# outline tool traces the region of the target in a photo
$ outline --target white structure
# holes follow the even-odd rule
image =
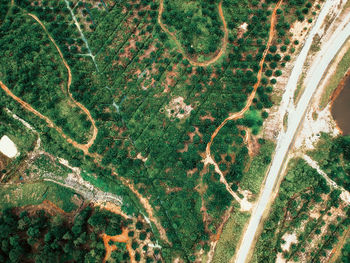
[[[14,158],[18,153],[18,151],[16,146],[14,143],[8,136],[5,135],[1,138],[0,143],[0,152],[10,158]]]

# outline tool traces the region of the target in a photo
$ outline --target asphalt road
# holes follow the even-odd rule
[[[281,132],[277,142],[277,146],[275,152],[268,174],[266,178],[265,185],[260,196],[257,204],[254,209],[247,228],[245,232],[234,262],[241,263],[247,262],[253,244],[255,239],[255,234],[258,228],[264,212],[267,207],[269,202],[272,198],[280,173],[281,169],[285,163],[288,152],[293,143],[297,131],[304,118],[307,109],[322,77],[329,64],[343,45],[350,35],[350,23],[346,23],[344,27],[338,27],[328,42],[322,45],[319,55],[308,72],[311,76],[299,101],[296,108],[290,111],[288,117],[288,127],[286,132]],[[302,71],[305,60],[312,43],[313,38],[320,28],[331,9],[333,0],[327,0],[313,28],[309,34],[300,54],[295,63],[293,70],[286,88],[286,93],[294,92],[296,86],[300,75]]]

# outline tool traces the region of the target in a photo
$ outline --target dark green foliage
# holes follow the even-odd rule
[[[344,263],[349,263],[350,261],[350,239],[347,239],[347,241],[343,247],[341,253],[341,257],[340,261]]]
[[[255,253],[259,262],[274,262],[277,252],[280,251],[280,246],[282,241],[282,237],[286,232],[290,233],[298,229],[303,221],[306,223],[302,232],[298,234],[298,243],[292,245],[290,251],[283,254],[286,259],[291,259],[299,256],[299,252],[305,253],[304,248],[307,243],[308,238],[321,234],[320,228],[324,225],[323,217],[326,211],[329,211],[331,207],[338,207],[339,203],[339,196],[340,192],[336,190],[331,191],[324,178],[320,177],[318,173],[303,161],[301,159],[294,161],[287,175],[281,184],[279,193],[272,207],[272,210],[264,225],[264,229],[258,241]],[[324,237],[324,240],[320,246],[315,248],[313,254],[309,254],[313,262],[317,262],[322,255],[325,249],[331,249],[335,243],[338,235],[342,233],[343,229],[347,224],[347,219],[340,218],[335,225],[331,223],[328,227],[329,231]],[[309,212],[316,204],[324,201],[324,211],[319,218],[309,218]],[[321,199],[321,194],[329,194],[330,200],[326,202]]]
[[[73,224],[58,217],[54,218],[49,217],[43,210],[38,210],[33,216],[24,211],[18,216],[10,209],[2,211],[0,218],[0,242],[1,246],[0,253],[0,257],[4,259],[9,259],[13,262],[28,262],[28,260],[35,259],[35,262],[84,262],[96,262],[94,260],[102,261],[104,254],[104,247],[102,241],[99,237],[100,229],[88,227],[87,220],[91,214],[94,215],[90,207],[82,211],[76,217]]]
[[[121,216],[106,210],[101,210],[97,209],[92,216],[88,219],[88,223],[98,231],[100,231],[104,230],[108,235],[113,236],[118,235],[122,233],[122,229],[125,223]]]
[[[332,141],[332,146],[329,152],[327,160],[324,161],[323,169],[327,171],[332,179],[349,191],[350,189],[350,136],[340,136]]]
[[[97,166],[92,158],[84,156],[38,119],[23,110],[8,97],[0,95],[1,102],[15,112],[25,116],[40,133],[46,151],[69,160],[73,166],[78,166],[88,173],[84,178],[106,191],[112,189],[114,193],[123,195],[123,210],[130,214],[137,212],[137,198],[112,175],[113,170],[134,184],[141,194],[149,199],[157,217],[165,229],[173,247],[166,248],[169,259],[176,253],[186,260],[193,259],[193,249],[199,241],[210,242],[203,223],[200,194],[195,190],[202,180],[200,176],[203,166],[201,155],[204,151],[212,133],[229,114],[242,109],[257,80],[257,74],[268,37],[271,9],[277,1],[224,0],[222,6],[229,30],[229,44],[219,61],[208,67],[195,67],[175,48],[171,39],[157,24],[158,1],[145,0],[137,1],[111,1],[97,9],[88,2],[80,1],[73,11],[79,15],[81,25],[96,61],[96,67],[89,56],[80,56],[88,50],[74,25],[69,11],[64,1],[39,1],[35,4],[28,0],[17,0],[12,12],[21,14],[10,17],[1,27],[1,45],[4,59],[8,57],[8,51],[13,44],[19,47],[14,53],[16,60],[21,51],[25,56],[20,60],[26,67],[15,66],[16,71],[2,63],[4,78],[14,92],[42,110],[52,109],[61,98],[57,95],[60,87],[65,85],[66,71],[55,51],[40,27],[25,12],[32,12],[40,18],[59,46],[72,71],[71,91],[74,98],[88,108],[96,123],[99,131],[96,139],[89,152],[102,155],[102,162]],[[243,176],[245,166],[249,159],[241,126],[249,127],[251,134],[257,134],[266,115],[263,110],[272,106],[271,93],[276,80],[268,78],[278,74],[280,60],[291,60],[287,54],[283,59],[279,52],[287,49],[278,47],[283,41],[286,46],[290,44],[286,33],[290,27],[284,10],[278,12],[277,30],[280,42],[273,43],[267,58],[264,76],[250,110],[253,114],[235,122],[228,122],[216,137],[212,146],[212,154],[221,161],[220,166],[228,172],[226,177],[235,191]],[[218,14],[218,1],[197,1],[165,1],[162,21],[176,34],[186,54],[203,61],[220,49],[223,35],[222,22]],[[77,239],[78,244],[89,238],[83,232],[88,225],[99,231],[103,229],[110,234],[120,233],[122,225],[120,219],[101,212],[76,220],[69,234],[64,235],[68,240]],[[207,182],[208,188],[204,198],[209,212],[220,218],[231,202],[231,197],[218,179],[216,174]],[[71,135],[86,138],[91,124],[74,111],[75,121],[69,121],[57,114],[49,115]],[[167,115],[167,108],[176,95],[184,98],[184,103],[194,109],[182,119]],[[248,23],[247,31],[238,37],[238,27],[244,22]],[[70,131],[77,123],[82,125],[82,132]],[[45,76],[45,83],[41,86],[36,85],[40,76]],[[176,75],[170,84],[165,85],[171,72]],[[82,259],[82,252],[76,249],[76,258]],[[140,152],[147,162],[136,158]],[[305,8],[299,0],[293,4]],[[13,31],[17,31],[18,40],[12,36]],[[35,59],[33,68],[27,62]],[[52,60],[43,60],[48,54]],[[38,234],[31,229],[31,233],[34,237]],[[140,261],[140,255],[136,254],[135,259]],[[22,72],[28,65],[30,70]],[[92,255],[87,262],[93,262]],[[184,108],[178,112],[184,114]]]

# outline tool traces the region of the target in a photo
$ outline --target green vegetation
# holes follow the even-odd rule
[[[332,93],[337,87],[344,76],[348,70],[350,66],[350,48],[344,55],[340,62],[338,63],[335,71],[328,83],[328,84],[324,90],[324,92],[322,95],[321,102],[319,106],[321,110],[328,104]]]
[[[263,141],[258,153],[252,160],[248,167],[249,167],[248,171],[245,171],[243,178],[239,186],[243,189],[248,189],[255,195],[259,194],[262,182],[266,174],[269,165],[271,161],[271,156],[275,148],[275,144],[270,141]]]
[[[19,212],[9,209],[3,211],[0,216],[1,240],[0,260],[3,262],[34,262],[101,262],[104,256],[104,246],[99,234],[109,228],[113,228],[113,232],[117,233],[121,233],[121,228],[127,224],[123,219],[107,211],[101,212],[97,210],[93,211],[89,206],[83,210],[71,221],[59,215],[52,217],[48,216],[43,210],[39,210],[34,213],[29,214],[26,210]],[[124,253],[120,262],[127,262],[129,255]],[[108,214],[109,221],[103,220]]]
[[[324,172],[333,180],[340,186],[344,187],[348,192],[350,189],[350,181],[349,177],[350,173],[350,136],[340,136],[336,138],[332,138],[327,134],[322,134],[321,139],[316,148],[317,150],[310,152],[310,155],[317,161]]]
[[[266,221],[261,235],[257,243],[253,258],[253,262],[274,262],[277,256],[281,256],[288,260],[298,261],[302,258],[309,262],[317,262],[323,258],[327,258],[326,250],[331,250],[333,246],[337,241],[339,237],[349,225],[349,215],[350,211],[346,205],[339,200],[340,191],[336,190],[331,191],[324,178],[302,160],[298,159],[292,161],[287,174],[281,184],[279,193],[274,202],[268,217]],[[296,240],[291,244],[285,247],[286,242],[285,235],[296,235]]]
[[[81,168],[83,178],[101,189],[123,197],[123,210],[136,216],[138,211],[145,212],[135,195],[121,182],[120,178],[127,179],[153,207],[154,215],[165,229],[171,246],[159,238],[156,230],[152,230],[163,248],[162,254],[166,263],[180,256],[185,261],[195,260],[197,251],[202,248],[207,252],[211,236],[215,234],[222,215],[231,205],[236,205],[212,169],[203,170],[202,156],[213,132],[229,115],[242,109],[257,80],[259,65],[265,51],[269,33],[271,12],[277,1],[269,0],[264,2],[254,1],[223,0],[222,7],[229,27],[228,42],[225,54],[215,63],[207,67],[194,67],[183,55],[173,41],[160,27],[157,21],[159,2],[150,0],[118,1],[81,1],[47,0],[43,1],[15,0],[5,20],[1,22],[0,30],[1,80],[15,94],[61,127],[68,137],[82,143],[86,142],[91,133],[91,124],[83,113],[70,100],[67,87],[67,71],[54,46],[41,26],[26,13],[31,12],[40,19],[59,47],[72,72],[71,96],[86,107],[95,121],[98,131],[97,137],[88,152],[97,158],[85,155],[70,144],[54,129],[47,127],[46,122],[24,109],[0,89],[0,103],[29,122],[37,130],[42,142],[42,149],[54,156],[69,160],[70,165]],[[259,140],[264,164],[259,164],[259,159],[253,160],[249,173],[244,172],[251,160],[244,140],[246,129],[255,137],[260,131],[263,121],[268,115],[265,109],[272,107],[271,94],[277,78],[290,58],[290,53],[296,43],[290,43],[288,32],[292,20],[299,16],[296,10],[308,8],[305,0],[295,0],[283,5],[277,13],[276,35],[266,57],[261,82],[249,111],[242,120],[230,121],[221,129],[212,146],[212,153],[234,191],[241,185],[256,193],[264,170],[268,164],[270,151],[269,143]],[[217,11],[219,1],[164,1],[163,21],[173,31],[187,53],[204,60],[219,48],[223,33],[222,22]],[[27,173],[39,175],[45,172],[53,172],[44,159],[38,159],[36,165]],[[208,210],[209,221],[203,221],[202,204]],[[244,33],[239,27],[244,22],[248,23],[247,29]],[[81,32],[73,21],[72,12],[79,24]],[[253,179],[254,169],[259,169],[259,174]],[[148,235],[143,234],[138,237],[146,240]],[[144,256],[140,250],[135,258]],[[168,117],[177,111],[176,116]]]
[[[12,114],[7,112],[3,107],[0,111],[0,138],[5,135],[9,137],[15,144],[19,152],[23,153],[23,155],[32,150],[35,144],[36,137],[35,134],[28,129],[19,121],[15,119],[11,116]]]
[[[341,262],[346,263],[350,262],[350,239],[347,239],[347,240],[342,249],[340,258],[339,258],[338,262]]]
[[[91,124],[81,110],[77,108],[67,95],[67,72],[57,51],[42,28],[33,18],[26,14],[16,7],[11,9],[11,16],[2,24],[0,48],[1,81],[11,89],[15,95],[31,105],[35,109],[55,122],[57,126],[61,127],[66,134],[79,142],[85,142],[90,135],[89,131]],[[9,108],[18,102],[12,100],[7,100]],[[30,35],[26,32],[32,32]]]
[[[162,19],[167,26],[169,26],[170,31],[176,32],[178,37],[182,43],[186,52],[191,55],[196,54],[202,54],[207,55],[214,52],[220,48],[223,36],[224,36],[222,22],[219,16],[218,9],[218,1],[172,1],[166,0],[164,3],[164,11],[162,15]]]
[[[2,185],[0,189],[0,197],[1,201],[0,208],[3,209],[15,207],[19,207],[31,205],[38,205],[42,203],[46,200],[48,200],[52,202],[65,211],[69,212],[74,210],[78,208],[79,201],[79,197],[75,198],[73,197],[77,194],[71,190],[53,183],[43,181],[45,182],[27,182],[22,184],[14,185]]]
[[[242,231],[245,225],[248,221],[251,215],[247,213],[242,213],[234,210],[234,214],[232,214],[224,226],[223,231],[217,245],[213,259],[213,263],[229,262],[233,257],[240,240]]]

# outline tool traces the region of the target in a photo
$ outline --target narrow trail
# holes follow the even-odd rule
[[[330,178],[328,176],[320,167],[318,163],[315,161],[309,156],[305,154],[303,154],[302,157],[306,162],[308,165],[317,170],[318,173],[324,177],[328,184],[335,188],[340,190],[341,192],[340,198],[346,203],[349,205],[350,205],[350,193],[342,187],[340,186]]]
[[[310,78],[298,103],[294,110],[290,110],[288,116],[287,128],[279,131],[276,146],[271,163],[257,201],[250,218],[247,227],[242,235],[242,239],[236,250],[236,255],[232,258],[231,262],[237,262],[241,263],[249,261],[253,255],[255,245],[264,223],[264,215],[268,215],[270,206],[277,195],[280,183],[286,170],[287,164],[289,160],[290,150],[294,145],[295,140],[298,136],[298,132],[303,124],[306,112],[310,107],[313,97],[328,66],[346,41],[350,35],[350,23],[345,23],[344,26],[334,26],[334,24],[327,27],[331,35],[320,46],[320,50],[312,60],[312,64],[309,68],[306,73]],[[304,72],[303,67],[315,36],[323,27],[327,18],[337,5],[344,1],[338,0],[326,0],[322,7],[315,23],[308,34],[304,44],[295,62],[287,84],[285,88],[280,107],[284,110],[284,105],[291,105],[290,95],[296,90],[299,77],[302,72]],[[288,103],[282,103],[286,98]]]
[[[97,157],[97,156],[89,153],[88,151],[91,146],[94,142],[97,136],[98,130],[96,126],[95,122],[87,108],[73,98],[72,94],[70,92],[70,86],[72,81],[72,77],[71,70],[62,53],[55,41],[49,33],[46,28],[43,24],[38,17],[33,14],[27,14],[37,21],[44,30],[47,35],[56,48],[68,73],[67,88],[67,92],[70,98],[74,103],[76,105],[87,115],[93,127],[93,132],[91,137],[86,144],[81,144],[73,140],[68,136],[64,133],[62,129],[54,124],[50,119],[31,107],[31,105],[25,102],[11,92],[5,84],[0,80],[0,85],[3,90],[11,97],[19,103],[27,110],[33,113],[39,117],[47,122],[48,126],[55,129],[67,142],[71,144],[75,147],[83,151],[85,155],[88,155],[93,157]]]
[[[47,117],[43,115],[32,107],[31,105],[22,100],[14,94],[11,91],[0,79],[0,86],[5,92],[8,95],[21,104],[22,107],[31,112],[37,116],[42,119],[47,123],[49,127],[54,128],[66,141],[84,152],[84,154],[90,156],[94,158],[99,158],[98,154],[92,154],[88,152],[89,149],[94,142],[97,136],[98,130],[96,126],[95,122],[90,113],[88,109],[80,103],[75,100],[70,92],[70,88],[72,77],[71,70],[62,53],[55,41],[51,36],[44,25],[36,15],[28,13],[28,15],[37,21],[45,31],[49,38],[56,48],[66,68],[68,73],[67,88],[67,92],[69,96],[76,105],[86,113],[91,122],[93,126],[93,133],[91,139],[85,144],[80,144],[73,140],[65,134],[61,128],[57,126]],[[124,184],[128,186],[131,191],[137,196],[141,203],[145,208],[150,219],[156,226],[163,240],[170,244],[170,242],[167,237],[165,230],[157,219],[153,215],[153,209],[148,200],[141,195],[134,187],[134,186],[125,180],[126,179],[121,178],[121,180]],[[46,179],[47,181],[51,181],[64,186],[69,187],[65,185],[51,179]]]
[[[261,81],[263,69],[263,65],[270,46],[274,37],[276,20],[276,14],[277,10],[280,6],[283,0],[280,0],[275,7],[272,13],[271,18],[270,29],[268,41],[265,49],[263,55],[262,59],[259,64],[259,71],[257,77],[257,81],[254,86],[252,92],[248,98],[247,102],[244,108],[240,111],[231,115],[224,120],[216,129],[212,135],[211,134],[211,139],[206,148],[206,153],[205,164],[213,164],[215,167],[215,171],[220,174],[220,181],[225,184],[226,188],[235,199],[240,203],[243,210],[250,210],[252,206],[246,199],[242,200],[237,194],[233,192],[219,168],[219,167],[212,157],[211,154],[211,146],[214,139],[221,129],[228,121],[232,120],[236,120],[243,117],[245,113],[251,105]]]
[[[169,244],[171,244],[166,235],[166,231],[165,230],[158,220],[154,217],[153,213],[153,209],[148,200],[139,193],[132,184],[129,183],[126,179],[118,177],[123,183],[125,185],[136,195],[140,202],[144,207],[149,217],[150,221],[151,221],[154,223],[158,230],[160,234],[161,238]]]
[[[115,245],[110,245],[109,243],[110,241],[115,242],[122,243],[126,243],[126,247],[128,251],[130,258],[130,262],[136,262],[134,258],[134,254],[131,245],[131,241],[128,235],[129,232],[127,228],[123,228],[122,233],[119,235],[114,236],[110,236],[104,233],[100,236],[102,237],[106,252],[103,262],[104,263],[110,258],[112,252],[118,249],[119,248]]]
[[[340,256],[343,248],[345,244],[350,237],[350,228],[348,228],[342,236],[338,242],[334,247],[329,257],[329,262],[332,263],[336,263]]]
[[[183,49],[181,44],[177,39],[174,33],[170,32],[166,26],[162,21],[162,16],[164,9],[164,0],[160,0],[159,10],[158,17],[158,22],[161,27],[166,33],[170,35],[175,42],[183,56],[183,57],[189,61],[191,65],[196,66],[206,67],[216,62],[224,53],[226,49],[228,40],[228,31],[227,26],[223,12],[222,7],[222,1],[219,3],[218,8],[219,13],[220,17],[222,20],[224,28],[224,37],[222,41],[222,45],[220,50],[218,54],[216,56],[209,60],[204,62],[199,62],[192,59],[187,55]]]

